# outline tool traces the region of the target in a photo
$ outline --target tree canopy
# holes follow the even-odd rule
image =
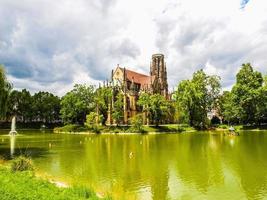
[[[63,97],[61,101],[61,108],[60,113],[62,118],[65,123],[79,123],[83,124],[84,123],[86,119],[86,115],[95,108],[94,93],[94,88],[93,86],[81,85],[75,84],[74,89],[69,92],[64,96]]]
[[[5,117],[7,109],[7,104],[9,95],[12,88],[11,84],[7,81],[5,70],[3,65],[0,65],[0,119]]]
[[[196,127],[203,128],[207,127],[209,123],[207,117],[208,113],[217,108],[217,103],[221,87],[220,82],[220,78],[217,76],[207,76],[203,70],[199,70],[193,74],[192,80],[185,80],[180,82],[175,93],[175,97],[177,109],[180,114],[181,121],[188,123],[192,126]]]

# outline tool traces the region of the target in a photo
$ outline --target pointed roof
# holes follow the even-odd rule
[[[133,82],[141,85],[141,88],[145,86],[151,85],[151,83],[154,79],[154,76],[150,76],[143,74],[130,70],[129,70],[125,68],[126,77],[128,81],[132,81],[133,79]],[[122,70],[124,70],[124,68],[118,67]]]

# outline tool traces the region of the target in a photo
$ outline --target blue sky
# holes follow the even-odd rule
[[[158,52],[165,53],[170,87],[174,87],[179,81],[190,77],[194,71],[203,68],[207,73],[220,75],[224,89],[231,88],[240,65],[245,62],[251,62],[255,68],[265,74],[267,73],[267,61],[266,57],[267,47],[267,0],[252,1],[228,0],[204,0],[200,1],[190,0],[159,0],[149,1],[137,0],[133,1],[117,0],[22,0],[0,0],[0,63],[5,64],[8,74],[8,78],[13,84],[16,89],[26,88],[33,92],[44,90],[61,95],[72,88],[75,83],[99,84],[98,82],[110,77],[110,71],[118,64],[148,74],[151,55]]]
[[[249,1],[250,0],[241,0],[241,4],[240,2],[242,10],[244,7],[245,9],[245,7]]]

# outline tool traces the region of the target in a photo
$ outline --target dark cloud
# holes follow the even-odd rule
[[[12,1],[1,1],[0,12],[0,62],[4,64],[7,68],[8,73],[16,79],[25,79],[42,84],[54,84],[57,82],[64,84],[72,84],[77,75],[83,73],[90,77],[93,80],[100,80],[105,78],[110,68],[114,66],[112,62],[112,56],[117,57],[133,58],[140,53],[136,45],[129,39],[122,39],[114,37],[120,29],[120,22],[117,22],[116,16],[110,18],[108,13],[112,6],[117,2],[113,0],[89,1],[82,0],[76,1],[51,1],[47,2],[43,1],[38,2],[27,0],[19,3]]]

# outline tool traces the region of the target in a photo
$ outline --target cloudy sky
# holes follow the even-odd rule
[[[60,95],[71,89],[75,83],[87,83],[95,84],[110,77],[110,70],[119,64],[141,72],[148,73],[150,60],[153,53],[161,53],[165,54],[167,65],[169,86],[173,87],[181,80],[190,78],[193,72],[203,67],[207,73],[221,75],[223,88],[229,89],[234,82],[236,73],[243,62],[250,62],[258,70],[266,74],[267,70],[267,0],[145,0],[26,0],[0,0],[0,63],[4,64],[8,73],[8,77],[16,89],[26,88],[33,92],[41,90],[50,91]]]

